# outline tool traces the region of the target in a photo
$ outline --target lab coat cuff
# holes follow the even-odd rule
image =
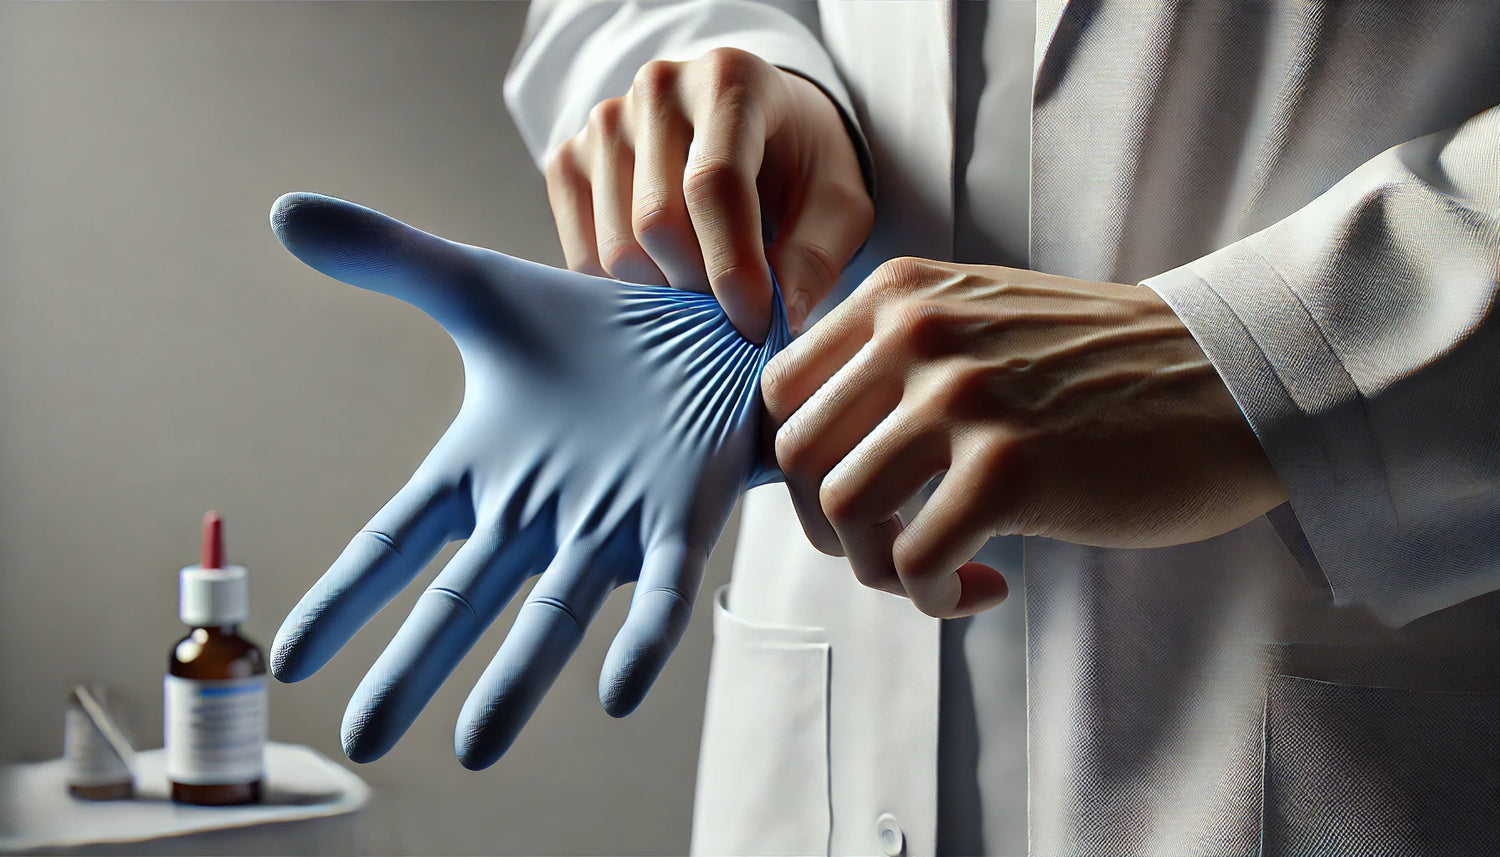
[[[1363,397],[1308,310],[1271,263],[1245,240],[1141,283],[1162,297],[1188,328],[1228,388],[1258,438],[1291,501],[1268,517],[1315,585],[1327,588],[1335,605],[1364,603],[1394,623],[1405,621],[1431,608],[1410,601],[1409,583],[1383,552],[1392,513],[1379,457],[1365,414]]]

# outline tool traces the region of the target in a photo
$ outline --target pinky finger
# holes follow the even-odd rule
[[[579,137],[564,142],[554,154],[545,171],[547,193],[567,266],[571,270],[597,276],[607,276],[598,256],[590,178],[578,156]]]
[[[984,504],[974,501],[978,490],[994,490],[993,486],[977,487],[960,468],[949,471],[920,512],[897,539],[893,552],[897,571],[913,603],[924,613],[941,618],[954,618],[982,612],[1003,602],[1008,595],[1008,583],[999,571],[983,564],[971,561],[993,534],[993,527]]]

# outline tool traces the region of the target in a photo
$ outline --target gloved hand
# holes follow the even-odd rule
[[[276,237],[298,258],[331,277],[408,301],[440,323],[458,345],[465,371],[465,394],[458,416],[405,487],[380,510],[286,618],[272,646],[271,671],[281,681],[301,681],[319,668],[453,539],[468,539],[420,597],[407,620],[362,681],[344,713],[342,745],[352,761],[372,761],[389,751],[462,657],[532,574],[542,573],[501,647],[464,704],[455,731],[455,751],[466,768],[485,768],[504,754],[580,641],[586,628],[614,586],[635,580],[632,604],[606,658],[599,685],[601,705],[619,717],[637,707],[686,628],[706,560],[741,492],[780,476],[761,462],[759,377],[765,364],[789,339],[784,309],[776,296],[772,330],[762,346],[739,335],[712,296],[657,286],[637,286],[544,266],[426,234],[369,209],[322,195],[295,193],[277,199],[270,216]]]

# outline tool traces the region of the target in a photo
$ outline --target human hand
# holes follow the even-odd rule
[[[836,107],[817,86],[743,51],[722,47],[689,62],[654,61],[641,66],[627,94],[598,103],[584,129],[558,147],[545,168],[548,195],[568,267],[574,271],[698,291],[713,291],[737,329],[756,343],[764,340],[772,318],[771,269],[779,280],[791,329],[799,332],[811,308],[826,296],[873,226],[873,204],[865,188],[856,152]],[[769,250],[763,246],[763,219],[775,234]]]
[[[408,301],[438,321],[457,343],[466,376],[460,413],[410,480],[367,524],[287,617],[272,644],[271,672],[282,681],[299,681],[317,671],[378,611],[419,574],[448,540],[468,539],[424,591],[410,615],[356,690],[345,713],[341,741],[351,760],[369,762],[390,750],[452,670],[529,577],[541,572],[507,637],[461,709],[454,748],[465,767],[484,768],[503,755],[561,670],[612,588],[635,581],[630,610],[606,658],[598,687],[602,706],[618,717],[636,708],[686,628],[707,556],[744,487],[779,477],[760,466],[758,376],[768,358],[790,338],[779,300],[774,302],[769,337],[758,347],[737,334],[713,297],[657,286],[634,286],[555,269],[438,238],[352,203],[313,194],[288,194],[277,201],[270,217],[278,239],[299,259],[333,278]]]
[[[842,304],[767,365],[761,386],[775,436],[775,453],[807,536],[822,552],[847,555],[861,583],[909,597],[924,613],[945,618],[978,612],[1004,600],[1008,587],[998,571],[969,561],[992,535],[1025,534],[1109,547],[1155,547],[1205,539],[1238,528],[1286,500],[1286,493],[1230,393],[1188,331],[1162,300],[1148,288],[1082,281],[1023,270],[902,258],[883,264]],[[946,475],[919,515],[905,527],[896,511],[940,472]]]

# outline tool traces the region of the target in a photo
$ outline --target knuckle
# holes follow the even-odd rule
[[[949,410],[977,402],[989,393],[991,385],[990,373],[983,366],[975,364],[956,363],[946,370],[942,386],[942,404]]]
[[[923,303],[902,303],[880,313],[877,318],[877,326],[884,345],[893,345],[901,352],[919,356],[930,355],[938,351],[937,346],[948,338],[948,325],[945,316],[934,306]]]
[[[879,570],[868,568],[864,563],[850,561],[850,567],[857,581],[865,587],[884,591],[892,591],[892,581],[888,578],[888,573],[882,574]]]
[[[715,259],[706,265],[706,273],[710,282],[715,290],[724,289],[739,295],[748,294],[764,276],[765,268],[758,266],[755,262],[731,256]]]
[[[836,527],[854,527],[869,523],[861,519],[858,506],[858,493],[850,490],[841,480],[826,477],[819,486],[818,495],[819,505],[830,522]]]
[[[842,264],[828,249],[821,245],[810,243],[803,246],[802,250],[806,266],[817,283],[824,284],[832,284],[837,280],[842,272]]]
[[[596,104],[590,111],[588,122],[589,128],[594,132],[601,142],[613,140],[618,137],[622,129],[624,110],[623,98],[617,97],[603,100]]]
[[[899,292],[906,291],[919,271],[922,260],[914,257],[896,257],[881,263],[869,277],[868,284],[877,291]]]
[[[778,465],[784,473],[797,477],[807,477],[811,472],[810,447],[796,430],[784,426],[776,434],[774,447]]]
[[[681,237],[690,229],[690,221],[686,209],[668,193],[644,195],[636,201],[632,214],[632,229],[637,239],[643,243],[663,238],[674,239]]]
[[[549,185],[564,186],[575,186],[584,176],[571,138],[557,147],[549,156],[544,168],[544,175]]]
[[[646,260],[646,255],[634,242],[620,237],[600,247],[600,261],[602,266],[613,275],[622,272],[622,268],[629,268],[638,266]]]
[[[663,60],[653,60],[642,65],[636,73],[632,82],[631,91],[646,104],[658,104],[670,100],[675,93],[680,71],[680,63]]]
[[[935,553],[933,547],[921,545],[910,539],[898,538],[892,547],[892,560],[899,577],[904,581],[911,581],[919,584],[926,583],[940,576],[943,570],[937,567],[938,557]],[[922,588],[908,586],[908,591]]]
[[[790,372],[786,361],[773,358],[763,369],[760,382],[760,389],[764,405],[768,413],[778,422],[786,420],[792,414],[788,402],[788,391]]]
[[[689,205],[703,204],[736,199],[744,182],[739,165],[732,160],[722,157],[706,157],[697,159],[689,168],[684,178],[684,194]]]
[[[708,93],[719,98],[733,94],[746,95],[760,82],[765,62],[755,55],[740,49],[729,47],[721,47],[710,50],[699,59]]]

